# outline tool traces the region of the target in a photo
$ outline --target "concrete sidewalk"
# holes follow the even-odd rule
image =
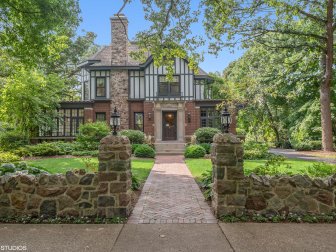
[[[270,224],[248,223],[237,223],[231,224],[222,223],[218,224],[153,224],[87,225],[82,224],[74,225],[57,225],[41,224],[37,225],[27,224],[0,224],[0,246],[26,246],[27,250],[20,251],[58,251],[73,251],[77,252],[88,251],[170,251],[255,251],[325,251],[335,251],[336,245],[335,232],[336,234],[336,224]]]

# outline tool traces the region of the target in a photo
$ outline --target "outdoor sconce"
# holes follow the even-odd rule
[[[151,120],[152,116],[152,115],[149,111],[148,115],[148,119]]]
[[[110,124],[113,129],[112,135],[117,135],[117,127],[121,126],[120,125],[120,115],[117,111],[116,106],[114,109],[114,112],[112,113],[111,114]]]
[[[231,116],[226,107],[225,106],[221,114],[221,121],[222,129],[223,133],[229,133],[229,129],[231,122]]]
[[[191,113],[189,112],[188,111],[187,118],[188,123],[191,123]]]

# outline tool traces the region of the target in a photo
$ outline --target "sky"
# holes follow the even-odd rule
[[[110,17],[117,13],[122,6],[123,0],[79,0],[81,10],[82,22],[78,29],[78,35],[83,34],[83,31],[89,31],[94,32],[97,36],[95,43],[99,45],[107,45],[111,43],[110,22]],[[233,54],[227,49],[222,50],[217,57],[207,53],[207,47],[199,48],[200,51],[204,51],[204,61],[199,64],[201,68],[208,72],[222,72],[227,67],[229,63],[239,58],[243,54],[243,50],[236,49]],[[124,8],[123,13],[127,16],[129,23],[129,38],[132,40],[138,32],[149,27],[150,23],[144,19],[144,13],[142,5],[139,0],[134,0]],[[198,20],[200,21],[192,27],[195,34],[204,36],[204,30],[202,26],[202,20]],[[199,1],[193,0],[192,3],[196,9]]]

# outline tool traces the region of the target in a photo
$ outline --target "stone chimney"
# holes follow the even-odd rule
[[[112,34],[111,47],[112,58],[111,61],[112,65],[124,65],[127,63],[128,53],[128,47],[127,49],[128,39],[127,37],[128,33],[128,21],[125,15],[123,14],[118,14],[120,15],[115,14],[114,16],[110,18],[111,22],[111,36]]]

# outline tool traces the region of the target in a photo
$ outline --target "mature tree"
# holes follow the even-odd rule
[[[291,50],[283,50],[276,53],[270,50],[266,50],[261,46],[253,46],[238,60],[232,63],[225,70],[223,75],[225,86],[229,94],[234,94],[235,99],[245,104],[245,108],[239,119],[239,126],[246,130],[251,136],[257,139],[272,140],[276,142],[280,147],[289,142],[295,144],[307,140],[316,140],[320,139],[321,131],[321,127],[319,115],[319,98],[318,93],[320,77],[319,66],[318,62],[319,54],[315,52],[294,52]],[[334,91],[331,96],[334,102],[336,98],[336,95]],[[333,113],[336,112],[335,106],[333,106]],[[333,129],[336,130],[336,123]]]
[[[247,2],[243,0],[202,0],[200,7],[205,13],[204,25],[211,42],[209,47],[214,54],[224,47],[233,47],[239,45],[247,47],[255,43],[261,44],[265,47],[276,50],[287,49],[298,51],[311,51],[319,53],[320,71],[320,96],[322,135],[323,150],[333,151],[333,142],[331,111],[331,96],[333,53],[333,34],[335,29],[334,8],[333,0],[316,1],[312,0],[254,0]],[[189,59],[193,68],[201,58],[199,53],[195,53],[195,46],[200,46],[204,41],[192,35],[191,26],[199,16],[199,12],[192,13],[190,6],[190,0],[183,1],[177,0],[142,0],[145,7],[145,18],[153,23],[151,27],[137,36],[140,47],[144,50],[150,50],[158,64],[172,65],[172,57],[182,56]]]
[[[0,119],[11,124],[25,134],[32,134],[39,125],[52,126],[59,100],[69,99],[73,100],[78,99],[78,85],[79,81],[77,65],[89,54],[94,53],[98,47],[94,44],[95,34],[88,32],[82,36],[76,36],[76,30],[80,21],[78,0],[2,0],[0,4],[0,100],[1,112]]]
[[[79,5],[77,0],[2,0],[0,3],[0,47],[10,56],[19,59],[21,63],[31,66],[37,66],[47,62],[52,58],[58,58],[60,54],[67,46],[71,37],[73,36],[80,21],[79,16]]]
[[[5,84],[1,90],[0,88],[0,121],[8,122],[13,125],[27,136],[31,136],[37,130],[39,126],[43,125],[52,126],[52,120],[55,116],[55,107],[56,109],[64,87],[62,80],[56,75],[52,74],[45,76],[45,74],[40,71],[34,70],[26,70],[23,68],[16,71],[12,76],[8,77]]]
[[[76,37],[71,39],[68,47],[61,51],[59,56],[55,59],[51,59],[47,64],[44,69],[47,74],[54,73],[58,75],[64,81],[66,89],[64,89],[63,100],[80,100],[80,85],[79,87],[80,69],[78,68],[78,64],[99,50],[99,46],[94,43],[96,36],[93,32],[87,32],[85,35]]]

